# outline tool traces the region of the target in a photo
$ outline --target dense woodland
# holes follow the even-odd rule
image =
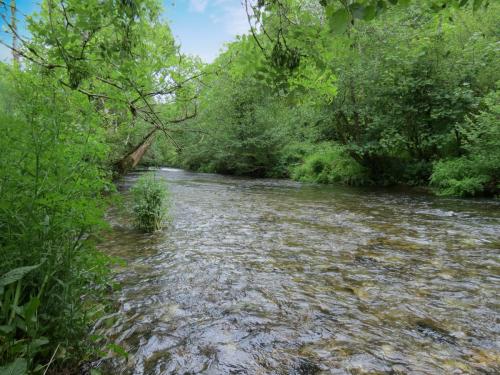
[[[355,22],[342,33],[332,35],[332,30],[325,26],[323,8],[299,6],[289,9],[286,16],[272,14],[262,16],[265,35],[257,37],[245,36],[228,47],[212,65],[228,67],[200,89],[199,115],[188,124],[197,131],[183,134],[179,152],[160,162],[202,171],[272,177],[290,177],[297,180],[355,185],[386,185],[399,184],[431,186],[436,194],[468,196],[497,193],[500,161],[498,89],[499,71],[498,47],[499,12],[493,4],[487,11],[476,13],[467,8],[437,14],[419,6],[395,7],[369,22]],[[160,151],[162,157],[170,154]]]
[[[1,41],[12,49],[14,57],[10,63],[0,63],[0,361],[1,371],[48,373],[77,368],[84,362],[112,352],[123,355],[122,350],[98,335],[88,336],[89,325],[110,309],[105,297],[113,287],[108,280],[109,265],[114,261],[94,249],[98,235],[106,226],[103,213],[113,196],[113,177],[133,167],[142,157],[142,164],[178,166],[192,170],[259,177],[293,178],[300,181],[354,185],[409,185],[429,187],[435,194],[461,196],[496,196],[500,189],[500,61],[499,56],[500,4],[484,1],[410,1],[264,0],[243,3],[248,13],[250,32],[230,44],[211,65],[181,53],[164,18],[158,0],[44,0],[37,15],[11,14],[13,2],[1,1],[3,20],[13,40]],[[28,40],[15,27],[23,17],[30,35]],[[137,160],[123,159],[136,151]]]

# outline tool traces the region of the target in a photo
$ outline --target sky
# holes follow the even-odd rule
[[[175,37],[184,53],[200,56],[206,62],[211,62],[219,53],[224,44],[234,40],[236,35],[245,33],[248,29],[246,14],[240,0],[163,0],[165,10],[164,17],[169,23]],[[38,9],[39,0],[17,0],[17,9],[24,14],[29,14]],[[0,60],[4,61],[10,58],[10,51],[0,44]],[[6,35],[0,32],[0,38],[5,41]],[[0,8],[0,12],[5,13],[5,9]],[[0,29],[4,27],[0,19]],[[22,26],[19,31],[23,31]]]

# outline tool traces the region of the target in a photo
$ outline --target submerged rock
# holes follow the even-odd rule
[[[320,367],[309,359],[305,358],[300,358],[288,374],[291,375],[314,375],[319,373],[321,369],[320,368]]]
[[[425,337],[432,339],[434,342],[441,343],[456,344],[455,338],[450,335],[448,331],[438,326],[438,324],[430,319],[423,319],[416,322],[416,331]]]

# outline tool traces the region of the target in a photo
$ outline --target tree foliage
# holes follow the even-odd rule
[[[257,4],[253,11],[257,25],[253,29],[253,35],[241,38],[230,46],[213,64],[218,65],[231,61],[230,68],[200,94],[200,115],[189,125],[198,129],[199,133],[187,136],[183,143],[189,144],[173,163],[200,170],[264,176],[289,176],[309,180],[386,185],[391,184],[427,185],[439,161],[474,154],[470,148],[466,129],[476,127],[480,120],[477,116],[487,105],[487,98],[495,89],[495,81],[499,80],[498,49],[498,5],[492,3],[486,8],[464,3],[446,2],[447,6],[432,10],[428,3],[383,4],[375,17],[364,20],[362,16],[342,33],[334,33],[327,27],[329,6],[340,7],[336,1],[318,7],[314,2],[268,1]],[[335,170],[334,154],[341,160],[352,160],[359,168],[345,167],[358,177],[352,179],[314,176],[312,164],[329,163],[327,170]],[[474,193],[497,193],[494,174],[482,174],[480,187]],[[276,42],[289,51],[299,51],[300,63],[285,61],[292,56],[276,56]],[[342,2],[350,7],[353,15],[360,16],[362,12],[353,2]],[[468,191],[440,189],[444,192],[462,195],[472,193]],[[367,1],[362,7],[371,7],[374,3]],[[296,167],[304,162],[303,169]]]
[[[440,160],[435,165],[431,179],[431,183],[440,195],[474,196],[485,192],[493,194],[499,191],[500,187],[500,95],[499,89],[489,94],[485,100],[486,108],[477,115],[467,118],[465,124],[457,130],[463,140],[464,154],[458,157]]]

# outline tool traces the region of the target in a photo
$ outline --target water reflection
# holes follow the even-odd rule
[[[498,373],[500,369],[499,315],[500,245],[500,206],[499,202],[444,199],[406,193],[305,185],[288,181],[243,179],[165,169],[157,172],[169,181],[173,200],[171,225],[161,233],[146,235],[135,232],[123,215],[111,214],[114,229],[103,245],[106,252],[122,257],[128,262],[127,267],[117,270],[116,278],[124,287],[115,295],[120,311],[113,316],[106,334],[130,353],[128,361],[116,358],[101,364],[112,373],[149,374],[261,374]],[[134,181],[137,175],[131,174],[123,183],[124,190]]]

